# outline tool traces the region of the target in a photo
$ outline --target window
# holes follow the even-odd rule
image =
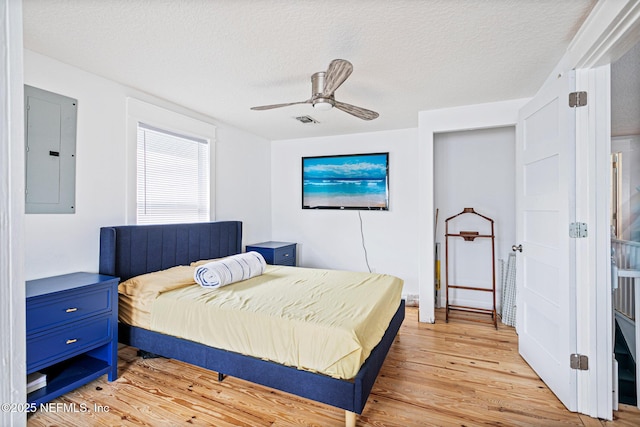
[[[138,122],[137,131],[137,204],[137,224],[177,223],[184,222],[202,222],[210,220],[209,145],[208,140],[178,134]]]

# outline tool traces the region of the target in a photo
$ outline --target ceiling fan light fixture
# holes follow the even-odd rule
[[[333,108],[333,103],[330,99],[326,98],[317,98],[313,103],[314,110],[315,109],[321,111],[327,111]]]
[[[318,102],[312,105],[317,110],[322,111],[326,111],[330,110],[333,106],[330,103],[326,102]]]

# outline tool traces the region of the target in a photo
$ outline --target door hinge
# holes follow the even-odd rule
[[[588,370],[588,356],[584,355],[576,354],[571,354],[570,357],[570,367],[571,369],[582,370]]]
[[[575,107],[579,107],[586,106],[587,104],[587,92],[585,91],[581,91],[579,92],[573,92],[569,94],[569,106],[573,108]]]
[[[588,236],[587,223],[573,222],[571,224],[570,222],[569,237],[572,238],[585,238]]]

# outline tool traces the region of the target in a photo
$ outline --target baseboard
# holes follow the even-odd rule
[[[407,307],[418,307],[419,305],[419,295],[409,294],[407,295],[403,295],[402,297],[405,301],[406,308]]]

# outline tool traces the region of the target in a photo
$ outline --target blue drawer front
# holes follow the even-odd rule
[[[296,243],[274,242],[265,242],[260,244],[246,246],[246,251],[256,251],[262,254],[267,263],[273,265],[277,265],[296,266]]]
[[[70,327],[62,327],[46,331],[45,333],[27,338],[27,371],[30,372],[42,366],[47,366],[59,359],[67,358],[85,351],[97,345],[107,342],[111,339],[112,324],[111,314],[82,321]]]
[[[295,265],[295,246],[293,245],[288,247],[280,248],[276,249],[274,255],[274,264],[283,265]]]
[[[246,249],[247,252],[251,251],[255,251],[261,254],[264,258],[267,264],[274,264],[273,249],[267,249],[259,247],[247,246]]]
[[[46,298],[33,298],[27,302],[26,327],[28,334],[36,332],[42,328],[49,328],[59,326],[80,319],[93,316],[104,312],[111,311],[112,288],[101,286],[93,290],[86,290],[86,288],[81,292],[72,293],[66,292],[62,294],[57,298],[50,296]]]

